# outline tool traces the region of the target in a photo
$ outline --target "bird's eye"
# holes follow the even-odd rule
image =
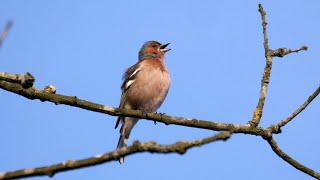
[[[156,48],[156,45],[152,45],[153,48]]]

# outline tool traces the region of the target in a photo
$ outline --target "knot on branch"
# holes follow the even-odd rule
[[[51,85],[47,85],[46,87],[45,85],[44,91],[48,93],[55,94],[56,93],[56,89],[55,86]]]
[[[132,145],[133,147],[137,148],[141,147],[141,142],[139,141],[134,141]]]
[[[278,134],[282,133],[282,131],[280,127],[281,126],[275,125],[271,125],[268,129],[271,133]]]
[[[33,77],[28,71],[27,73],[19,75],[18,77],[18,81],[19,79],[21,86],[22,84],[22,87],[26,89],[32,87],[35,81],[34,75]]]
[[[176,145],[175,148],[176,152],[182,155],[185,153],[186,153],[187,149],[192,146],[190,143],[186,142],[178,142],[174,145]]]
[[[51,178],[52,177],[55,175],[55,172],[51,171],[49,171],[45,174],[47,174],[47,176]]]
[[[74,167],[75,163],[75,161],[73,160],[66,160],[68,161],[64,161],[62,164],[66,167],[70,167],[70,168]]]

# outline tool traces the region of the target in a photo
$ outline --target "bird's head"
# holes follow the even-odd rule
[[[164,44],[160,44],[159,42],[155,41],[147,41],[142,47],[139,52],[139,61],[149,58],[159,58],[163,60],[165,56],[165,53],[172,49],[166,48],[170,43]]]

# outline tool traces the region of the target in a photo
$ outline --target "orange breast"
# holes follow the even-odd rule
[[[140,67],[141,71],[137,75],[135,82],[131,86],[130,90],[128,93],[128,101],[134,109],[138,109],[143,110],[149,112],[154,112],[160,107],[164,100],[166,96],[169,89],[170,83],[170,77],[162,61],[156,59],[154,60],[148,60],[147,59],[148,63],[144,63],[144,65]]]

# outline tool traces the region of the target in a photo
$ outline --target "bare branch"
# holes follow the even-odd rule
[[[24,88],[27,88],[32,87],[35,80],[35,78],[29,73],[28,72],[24,74],[13,74],[2,72],[0,72],[0,80],[4,80],[10,82],[21,84]]]
[[[299,108],[294,111],[291,115],[284,119],[282,121],[275,125],[270,126],[268,129],[271,129],[272,133],[281,133],[281,127],[285,126],[288,123],[300,113],[317,97],[320,92],[320,86],[319,86],[312,95],[308,97],[308,98]]]
[[[267,92],[269,83],[270,82],[270,78],[272,66],[272,57],[282,57],[286,55],[294,52],[298,52],[302,50],[306,50],[309,48],[306,46],[302,46],[301,48],[294,50],[289,49],[285,48],[281,48],[274,50],[273,50],[269,48],[267,32],[266,12],[264,10],[261,4],[259,4],[259,11],[261,15],[263,31],[264,39],[264,45],[266,61],[266,64],[261,82],[261,86],[259,99],[258,104],[253,113],[253,117],[252,118],[248,123],[250,125],[255,127],[259,124],[263,114],[263,110]]]
[[[144,152],[157,153],[163,154],[172,153],[184,154],[187,150],[193,147],[200,146],[216,141],[227,140],[232,134],[228,132],[222,132],[210,137],[197,140],[193,141],[183,141],[170,145],[161,145],[154,142],[147,142],[142,144],[138,141],[135,141],[132,146],[124,148],[111,152],[80,160],[69,160],[61,163],[43,167],[24,169],[0,174],[0,180],[10,179],[14,179],[27,177],[42,176],[47,176],[51,177],[57,173],[65,171],[77,169],[87,167],[104,163],[112,161],[117,160],[121,157],[127,156],[133,154]]]
[[[269,144],[274,152],[281,158],[288,163],[297,169],[309,175],[318,179],[320,179],[320,174],[317,172],[301,164],[297,161],[295,160],[287,154],[281,150],[279,146],[278,146],[276,141],[271,136],[271,137],[270,137],[266,139]]]
[[[282,57],[288,54],[303,50],[307,50],[308,46],[302,46],[301,48],[293,50],[285,48],[280,48],[273,50],[269,48],[267,30],[266,13],[260,3],[259,6],[259,11],[261,15],[263,31],[266,64],[262,78],[258,104],[254,110],[252,119],[245,125],[232,124],[206,121],[190,118],[177,117],[154,113],[147,113],[137,110],[129,110],[110,107],[80,99],[75,96],[68,96],[55,94],[56,89],[53,85],[47,86],[42,90],[32,87],[35,80],[33,76],[29,73],[23,75],[4,73],[0,73],[0,88],[17,94],[32,100],[38,99],[41,101],[47,101],[55,103],[56,105],[63,104],[109,115],[116,116],[124,116],[150,120],[157,122],[161,122],[167,125],[172,124],[203,129],[219,131],[225,131],[211,137],[193,141],[178,142],[171,145],[160,145],[155,142],[147,142],[142,144],[137,141],[131,146],[90,158],[79,160],[70,160],[57,164],[44,167],[25,169],[0,174],[0,179],[9,179],[36,176],[42,176],[46,175],[50,177],[59,172],[91,166],[115,160],[122,157],[141,152],[162,153],[175,153],[184,154],[190,147],[200,146],[218,140],[226,140],[234,133],[238,133],[249,134],[263,137],[269,144],[275,153],[281,158],[297,169],[313,177],[320,179],[319,173],[299,163],[281,150],[272,136],[273,133],[280,133],[282,127],[288,123],[308,106],[308,105],[320,92],[320,87],[295,111],[288,117],[278,123],[267,128],[258,127],[262,117],[267,92],[271,73],[273,57]],[[13,23],[9,21],[0,36],[0,47],[12,24]]]
[[[4,40],[6,37],[9,31],[13,24],[13,22],[12,21],[8,21],[6,25],[2,31],[0,35],[0,49],[2,45]]]
[[[6,81],[0,80],[0,88],[20,95],[32,100],[37,99],[41,101],[47,101],[55,103],[56,105],[63,104],[72,106],[96,112],[98,112],[114,116],[118,116],[135,117],[143,119],[151,120],[164,123],[167,125],[172,124],[203,129],[219,131],[227,131],[235,133],[242,133],[255,135],[262,136],[270,136],[270,130],[261,127],[253,128],[247,125],[241,125],[216,122],[205,121],[192,118],[187,118],[171,116],[155,113],[147,113],[137,110],[122,109],[110,107],[80,99],[75,96],[67,96],[56,94],[49,93],[43,90],[39,90],[33,87],[26,89],[23,88],[20,84],[12,83]]]
[[[288,54],[292,53],[296,53],[302,50],[307,51],[308,47],[306,46],[302,46],[301,48],[294,50],[289,49],[285,48],[281,48],[274,50],[272,56],[277,57],[283,57]]]
[[[260,3],[259,6],[259,11],[261,15],[262,21],[263,32],[264,38],[264,45],[266,61],[266,67],[265,65],[263,76],[261,82],[261,86],[259,99],[258,104],[254,111],[252,119],[247,123],[250,125],[256,127],[260,122],[263,112],[264,105],[269,82],[270,78],[271,71],[272,67],[272,55],[269,53],[270,51],[268,43],[267,31],[266,26],[267,26],[266,17],[266,13],[263,9],[262,5]]]
[[[267,28],[266,13],[263,8],[262,4],[259,4],[258,7],[259,7],[258,11],[260,12],[262,21],[263,32],[264,38],[264,45],[265,53],[267,56],[267,53],[269,49],[268,39],[267,32]]]

